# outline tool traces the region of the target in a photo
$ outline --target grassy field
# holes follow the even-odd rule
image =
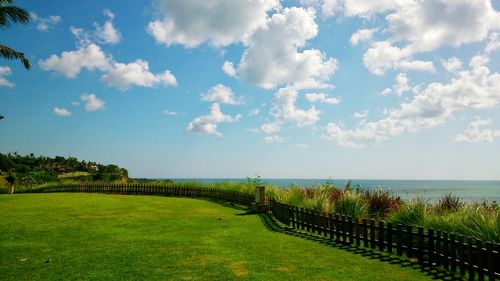
[[[244,215],[244,211],[203,200],[146,196],[130,196],[87,194],[22,194],[18,195],[0,195],[0,280],[222,280],[431,280],[428,276],[417,270],[387,263],[303,239],[268,230],[258,215]]]

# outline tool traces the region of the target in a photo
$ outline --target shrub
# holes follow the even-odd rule
[[[454,211],[459,209],[463,206],[463,202],[461,200],[459,196],[455,196],[450,193],[440,198],[436,206],[435,207],[436,211],[441,212],[447,212]]]

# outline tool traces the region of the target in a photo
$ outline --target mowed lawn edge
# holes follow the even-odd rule
[[[129,196],[94,194],[59,193],[55,194],[34,194],[0,195],[0,280],[7,280],[236,280],[431,280],[429,276],[415,269],[386,263],[303,239],[268,230],[257,215],[245,215],[244,211],[223,206],[206,200],[149,196]]]

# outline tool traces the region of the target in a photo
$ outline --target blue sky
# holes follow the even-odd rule
[[[27,72],[18,61],[0,60],[0,113],[6,117],[0,123],[0,153],[12,152],[70,156],[106,163],[116,163],[127,168],[133,177],[243,177],[258,174],[266,178],[473,179],[498,179],[500,147],[500,3],[489,0],[390,1],[332,0],[277,1],[273,0],[224,1],[167,0],[149,1],[77,1],[69,5],[64,1],[19,1],[15,4],[32,12],[32,22],[25,26],[15,25],[1,31],[1,43],[22,51],[32,60],[33,68]]]

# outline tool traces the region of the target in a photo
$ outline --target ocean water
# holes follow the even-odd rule
[[[493,201],[500,202],[500,181],[473,181],[451,180],[374,180],[365,179],[361,180],[352,180],[351,187],[355,187],[358,185],[367,190],[378,189],[390,190],[395,194],[400,196],[404,199],[411,199],[420,196],[433,203],[443,196],[450,193],[458,196],[465,201],[475,201],[479,202],[484,201]],[[326,179],[262,179],[266,184],[277,185],[283,187],[288,187],[294,185],[304,187],[308,187],[324,183],[328,180]],[[171,179],[178,182],[195,181],[203,183],[230,182],[247,182],[247,179],[241,179],[233,178],[229,179],[221,178],[194,178],[190,179]],[[347,180],[333,180],[334,184],[339,187],[344,187]]]

